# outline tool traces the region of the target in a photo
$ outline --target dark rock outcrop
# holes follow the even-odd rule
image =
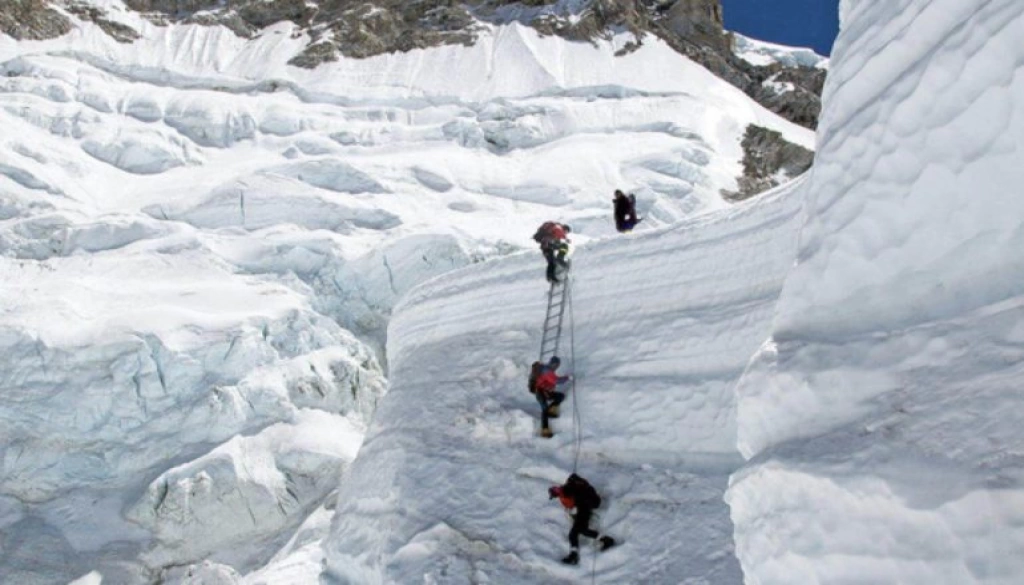
[[[66,8],[68,12],[83,20],[94,22],[110,36],[119,42],[125,43],[129,43],[137,39],[141,36],[135,29],[121,23],[106,18],[106,13],[101,9],[82,1],[74,1],[67,4]]]
[[[799,125],[812,129],[816,128],[821,108],[821,96],[827,72],[823,69],[786,67],[775,65],[766,67],[751,67],[751,85],[747,93],[766,108]]]
[[[19,40],[40,40],[58,37],[70,31],[72,27],[71,21],[67,17],[51,7],[46,0],[1,0],[0,5],[0,33],[7,35]]]
[[[336,60],[340,56],[362,58],[384,53],[449,44],[472,45],[477,39],[477,26],[464,3],[439,1],[378,0],[374,3],[337,1],[329,3],[331,10],[318,12],[310,21],[311,33],[314,40],[308,48],[289,63],[297,66],[314,67],[324,61]],[[320,8],[328,8],[324,2]]]
[[[734,54],[732,35],[724,30],[720,0],[671,0],[650,11],[656,16],[647,29],[678,51],[703,66],[716,75],[742,90],[754,100],[786,119],[805,127],[815,130],[821,107],[820,99],[826,70],[804,67],[788,67],[778,64],[757,67]]]
[[[665,30],[680,38],[685,39],[695,44],[709,48],[716,52],[723,53],[732,52],[731,40],[724,30],[724,24],[720,0],[679,0],[675,2],[661,3],[663,16],[660,20]]]
[[[722,196],[729,200],[734,201],[743,200],[776,186],[807,171],[813,163],[814,152],[785,140],[779,132],[755,125],[748,125],[742,143],[744,154],[743,164],[744,173],[738,180],[738,191],[723,191]]]

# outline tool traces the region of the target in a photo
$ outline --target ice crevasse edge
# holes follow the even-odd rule
[[[1021,381],[1024,370],[1024,201],[1019,196],[1024,138],[1024,5],[1017,1],[909,0],[882,3],[848,0],[841,3],[842,33],[837,41],[825,94],[816,163],[806,186],[807,221],[802,228],[796,266],[787,277],[777,309],[773,333],[738,384],[738,442],[749,463],[733,476],[727,498],[735,528],[736,550],[748,582],[762,584],[884,582],[925,583],[1019,583],[1024,571],[1024,470]]]

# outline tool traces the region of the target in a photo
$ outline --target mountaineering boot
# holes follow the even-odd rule
[[[569,565],[578,565],[579,561],[579,556],[577,551],[573,550],[571,553],[562,559],[562,563]]]
[[[541,437],[546,438],[552,438],[553,436],[553,432],[550,427],[545,427],[543,428],[542,428],[540,433]]]
[[[612,537],[608,536],[602,536],[599,540],[599,550],[604,551],[616,545],[616,541]]]
[[[549,406],[547,410],[548,416],[551,418],[559,418],[560,412],[560,408],[558,404],[554,404]]]

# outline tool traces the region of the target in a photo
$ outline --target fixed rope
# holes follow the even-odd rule
[[[572,389],[574,438],[575,446],[574,450],[573,473],[577,474],[582,445],[582,423],[580,414],[578,389],[575,362],[575,345],[574,340],[575,334],[572,294],[572,280],[567,274],[566,281],[567,308],[569,315],[570,368],[572,372],[571,389]],[[596,585],[596,567],[597,555],[592,553],[591,574],[591,584]],[[600,516],[595,512],[592,517],[597,529],[600,533]],[[598,540],[594,540],[595,553],[597,552]]]
[[[566,288],[567,302],[569,317],[570,351],[570,369],[572,373],[571,386],[573,398],[573,418],[575,449],[574,452],[573,473],[577,472],[581,450],[582,438],[581,418],[579,408],[579,396],[577,392],[578,384],[575,363],[574,328],[574,320],[572,294],[572,279],[567,275],[565,284]]]

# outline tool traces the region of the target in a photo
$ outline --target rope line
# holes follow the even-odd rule
[[[574,325],[574,319],[572,293],[572,278],[567,274],[566,279],[567,308],[569,312],[570,354],[570,365],[572,373],[571,387],[573,396],[573,419],[575,447],[574,454],[573,473],[577,473],[580,456],[582,441],[582,425],[579,407],[579,400],[576,369],[575,364]]]
[[[571,387],[573,396],[573,418],[575,449],[574,449],[573,472],[577,474],[582,445],[582,421],[579,406],[579,399],[575,361],[575,329],[572,294],[572,279],[567,273],[565,285],[567,297],[566,301],[569,314],[570,354],[570,365],[572,373]],[[596,567],[599,545],[599,539],[593,539],[593,548],[591,568],[591,584],[596,585]],[[600,515],[595,511],[590,519],[600,537]]]
[[[572,379],[570,386],[572,395],[573,411],[572,417],[574,430],[574,449],[572,473],[577,474],[582,447],[582,418],[580,413],[578,392],[581,385],[577,384],[578,378],[575,360],[575,327],[572,292],[572,284],[573,280],[568,272],[565,274],[564,291],[565,296],[564,300],[569,318],[569,362]],[[599,545],[599,540],[594,538],[591,568],[591,584],[596,585],[596,568]],[[600,517],[595,510],[591,520],[600,537]],[[567,514],[574,523],[575,518],[566,510]]]

